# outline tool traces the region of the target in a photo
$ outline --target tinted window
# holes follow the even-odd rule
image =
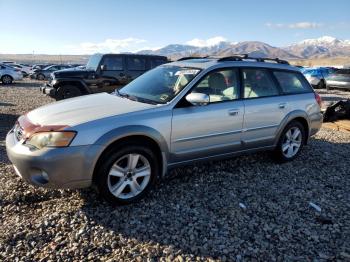
[[[216,102],[230,100],[234,100],[239,98],[239,94],[238,73],[238,69],[226,69],[217,71],[210,73],[201,80],[191,92],[198,93],[203,93],[209,95],[211,103]]]
[[[105,70],[112,71],[124,70],[123,69],[123,57],[117,56],[105,56],[102,64],[105,66]]]
[[[303,93],[309,91],[310,91],[310,87],[305,82],[299,74],[290,72],[275,71],[274,74],[278,81],[284,93]]]
[[[264,69],[243,69],[242,72],[243,74],[244,96],[246,98],[264,97],[271,96],[279,95],[279,91],[278,89],[271,78],[268,71]]]
[[[340,69],[336,71],[335,74],[350,74],[350,69]]]
[[[163,59],[151,59],[151,68],[154,68],[167,62]]]
[[[146,70],[146,60],[145,58],[133,57],[127,57],[127,66],[129,70]]]

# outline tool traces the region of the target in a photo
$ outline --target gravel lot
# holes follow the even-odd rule
[[[283,261],[299,261],[350,260],[350,135],[337,131],[323,129],[317,134],[294,162],[281,165],[275,164],[266,153],[240,157],[224,161],[211,162],[172,171],[172,178],[158,183],[155,189],[144,200],[134,205],[113,208],[101,200],[93,190],[47,190],[33,187],[22,182],[15,174],[6,156],[4,144],[5,135],[19,115],[53,100],[38,93],[38,83],[31,81],[9,87],[0,87],[0,261],[44,261],[115,260],[120,261],[169,260],[186,261],[190,260]],[[339,97],[350,96],[344,92],[334,91],[329,94],[319,91],[325,97]],[[320,212],[310,206],[310,201],[321,208]]]

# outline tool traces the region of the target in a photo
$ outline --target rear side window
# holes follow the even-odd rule
[[[242,69],[243,78],[244,92],[244,98],[252,98],[263,97],[274,96],[279,95],[279,91],[277,87],[271,77],[268,71],[264,69]]]
[[[118,71],[123,70],[123,57],[119,56],[106,56],[108,57],[104,57],[103,64],[106,68],[105,70],[110,71]]]
[[[167,62],[163,59],[151,59],[151,68],[154,68]]]
[[[283,91],[283,92],[288,94],[301,93],[309,92],[311,90],[309,85],[305,82],[300,74],[291,72],[275,71],[273,73],[277,79],[277,80]]]
[[[128,57],[127,60],[127,68],[130,70],[146,70],[146,60],[145,58],[133,57]]]

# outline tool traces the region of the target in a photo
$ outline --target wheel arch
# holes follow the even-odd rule
[[[97,140],[95,144],[103,146],[103,150],[100,152],[94,167],[93,176],[93,180],[94,182],[98,170],[103,160],[110,151],[115,148],[131,143],[131,144],[140,145],[146,146],[152,149],[155,153],[157,157],[162,178],[164,176],[167,170],[167,158],[169,151],[165,140],[160,133],[153,129],[148,127],[129,126],[129,127],[118,128],[107,133]]]
[[[1,79],[2,81],[3,77],[7,76],[11,78],[13,82],[14,78],[9,74],[4,73],[6,74],[2,75],[1,74]]]
[[[276,137],[274,145],[277,146],[279,140],[283,131],[288,124],[293,121],[297,121],[301,123],[303,126],[306,133],[305,145],[306,144],[307,144],[309,139],[310,133],[310,124],[309,119],[306,113],[306,112],[299,110],[298,111],[294,111],[289,113],[282,121],[277,131]]]
[[[90,94],[91,92],[91,91],[86,84],[82,81],[81,81],[74,79],[65,79],[63,80],[58,80],[54,87],[58,90],[61,87],[66,85],[70,85],[75,86],[80,90],[82,94]]]

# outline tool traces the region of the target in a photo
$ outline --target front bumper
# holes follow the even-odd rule
[[[72,188],[83,188],[91,185],[94,168],[98,158],[99,154],[103,150],[102,146],[96,145],[73,146],[62,148],[56,148],[37,150],[32,150],[25,146],[19,141],[18,142],[12,130],[7,134],[6,141],[6,148],[8,157],[12,163],[17,174],[25,181],[33,185],[49,188]]]
[[[45,86],[40,87],[40,91],[44,94],[48,95],[53,98],[55,98],[57,94],[57,92],[56,88],[55,88],[48,84],[43,85]]]

